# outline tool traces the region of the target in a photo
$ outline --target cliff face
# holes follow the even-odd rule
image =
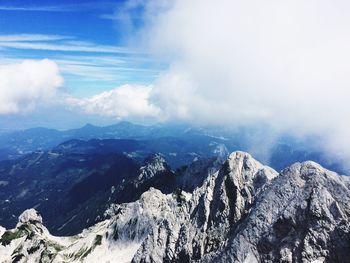
[[[234,230],[252,207],[256,196],[268,185],[271,179],[277,176],[277,173],[271,169],[262,165],[246,153],[236,152],[229,156],[228,160],[224,163],[219,171],[209,176],[202,186],[194,191],[190,200],[179,205],[178,212],[184,220],[180,221],[178,216],[175,221],[167,220],[150,233],[133,259],[134,262],[155,262],[171,261],[175,259],[182,261],[198,260],[210,257],[226,246],[226,241]]]
[[[112,205],[106,212],[109,219],[97,224],[78,235],[70,237],[52,237],[42,224],[40,216],[33,210],[26,211],[21,217],[16,228],[11,230],[0,229],[0,262],[11,262],[15,259],[19,262],[63,262],[96,262],[97,258],[101,262],[258,262],[350,262],[350,179],[329,171],[312,162],[297,163],[285,169],[279,174],[272,169],[259,163],[246,153],[234,151],[217,171],[211,174],[191,193],[178,190],[166,195],[153,188],[144,193],[136,202]]]

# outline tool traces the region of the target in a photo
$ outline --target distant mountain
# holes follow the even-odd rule
[[[172,169],[176,169],[188,164],[197,159],[204,159],[215,157],[226,158],[228,155],[228,150],[221,140],[203,136],[197,136],[193,138],[189,137],[185,138],[173,137],[164,137],[153,139],[138,140],[130,139],[93,139],[86,141],[73,139],[63,143],[53,148],[53,151],[61,153],[97,154],[118,153],[122,153],[132,158],[141,162],[150,155],[156,153],[162,154]]]
[[[285,134],[272,140],[265,137],[269,134],[269,129],[262,127],[244,127],[238,128],[216,127],[191,127],[187,125],[175,125],[163,124],[147,126],[123,122],[113,125],[100,127],[88,124],[81,128],[63,131],[43,128],[37,128],[20,131],[0,133],[0,160],[13,159],[19,158],[34,151],[49,150],[62,143],[73,140],[87,141],[97,139],[101,140],[108,139],[121,139],[138,141],[139,144],[144,144],[145,151],[167,153],[166,158],[172,168],[176,169],[182,165],[190,163],[194,159],[207,158],[215,155],[224,154],[220,151],[230,152],[238,150],[253,152],[258,159],[265,162],[272,167],[279,170],[295,162],[300,162],[306,160],[312,160],[321,164],[327,168],[343,174],[347,172],[337,160],[330,162],[328,157],[323,153],[318,142],[310,138],[301,140]],[[141,153],[140,160],[146,156]]]
[[[33,151],[42,150],[48,150],[66,141],[74,139],[86,140],[95,139],[151,139],[170,136],[181,136],[187,130],[182,126],[168,126],[164,125],[145,126],[134,124],[127,122],[121,122],[112,126],[100,127],[88,124],[78,129],[60,131],[52,129],[42,128],[36,128],[19,131],[16,131],[0,133],[0,160],[9,159],[15,159]]]
[[[185,262],[272,262],[294,262],[298,263],[311,262],[349,262],[350,254],[349,246],[350,242],[350,179],[330,171],[313,162],[296,163],[279,173],[253,159],[248,153],[235,152],[221,165],[206,167],[206,162],[198,162],[179,175],[182,179],[191,176],[201,178],[193,191],[187,192],[177,188],[172,192],[167,194],[153,188],[143,193],[139,199],[133,202],[120,204],[111,204],[104,214],[108,218],[75,236],[57,237],[51,235],[43,224],[43,219],[34,209],[26,210],[19,218],[17,226],[13,229],[7,230],[0,227],[0,261],[5,262],[115,262]],[[135,180],[141,183],[159,177],[158,171],[169,171],[160,156],[153,156],[147,161],[149,165],[143,166]],[[160,186],[171,185],[172,177],[169,173]],[[134,190],[138,184],[133,183]],[[180,179],[183,183],[188,181]]]

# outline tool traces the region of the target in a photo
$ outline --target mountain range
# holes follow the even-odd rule
[[[88,124],[81,128],[63,131],[42,128],[0,133],[0,262],[104,262],[346,262],[350,252],[349,220],[349,177],[337,175],[348,173],[340,163],[329,158],[312,138],[300,139],[285,134],[275,138],[275,142],[267,148],[264,142],[257,140],[261,136],[261,129],[248,128],[230,129],[219,127],[191,127],[184,125],[157,125],[147,126],[123,122],[114,125],[99,127]],[[253,151],[257,156],[257,161],[248,153],[236,150]]]
[[[266,163],[278,171],[295,162],[300,162],[304,160],[312,160],[321,164],[325,167],[340,173],[349,173],[339,161],[324,154],[324,149],[320,148],[317,138],[307,137],[301,139],[287,134],[273,135],[273,131],[266,127],[259,126],[234,128],[220,127],[213,126],[209,127],[198,127],[187,125],[172,124],[142,125],[123,121],[113,125],[102,127],[87,124],[81,128],[68,130],[59,130],[44,128],[36,128],[0,133],[0,160],[17,159],[36,151],[49,151],[63,143],[69,142],[79,144],[94,144],[86,147],[99,147],[101,151],[105,150],[102,145],[98,146],[98,140],[119,139],[134,140],[134,150],[128,148],[130,154],[142,161],[151,153],[163,153],[167,161],[173,169],[189,164],[195,158],[206,158],[221,154],[239,150],[250,152],[259,160]],[[122,152],[114,147],[114,151]],[[114,146],[111,142],[110,149]]]
[[[75,235],[58,237],[51,234],[44,225],[42,216],[34,209],[25,210],[19,217],[17,224],[13,229],[0,228],[0,262],[206,262],[350,262],[350,178],[328,170],[313,161],[298,162],[287,167],[280,172],[262,164],[247,153],[237,151],[230,154],[226,160],[197,161],[182,169],[176,175],[159,155],[154,155],[145,161],[144,165],[135,170],[137,175],[118,190],[113,188],[112,194],[128,189],[125,193],[141,193],[133,196],[134,200],[123,202],[111,202],[105,211],[103,220]],[[152,182],[146,186],[144,182]]]

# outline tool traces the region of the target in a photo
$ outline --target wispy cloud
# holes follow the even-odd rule
[[[56,60],[62,72],[67,74],[79,76],[86,81],[95,81],[99,80],[108,81],[114,81],[118,80],[122,78],[128,77],[132,79],[136,78],[131,76],[139,77],[144,75],[151,76],[155,76],[159,72],[154,69],[145,69],[141,67],[124,67],[116,65],[114,66],[105,66],[98,64],[94,64],[84,63],[77,61],[72,61]]]
[[[34,34],[16,34],[12,35],[0,35],[0,42],[19,42],[26,41],[30,42],[43,41],[54,41],[67,39],[71,39],[74,37],[59,35],[52,35]]]
[[[144,81],[148,83],[157,77],[159,73],[159,69],[154,60],[147,54],[127,47],[98,44],[93,42],[71,36],[59,35],[27,34],[14,34],[10,35],[0,35],[0,65],[6,65],[16,63],[20,63],[25,59],[36,59],[49,58],[57,64],[62,74],[67,80],[64,87],[73,91],[78,90],[82,95],[91,91],[86,90],[98,90],[130,82],[137,83]]]
[[[0,5],[0,11],[13,11],[34,12],[78,12],[91,10],[95,11],[96,10],[109,10],[117,5],[115,2],[107,2],[99,1],[98,4],[96,2],[84,3],[75,4],[53,5]]]
[[[134,14],[125,14],[122,12],[117,12],[115,13],[107,13],[99,15],[100,20],[101,19],[112,20],[140,20],[144,18],[140,15]]]
[[[138,56],[119,57],[113,54],[111,55],[107,54],[103,56],[65,56],[54,60],[58,63],[58,64],[62,72],[71,76],[77,76],[82,80],[89,82],[90,81],[102,81],[113,82],[117,84],[125,83],[125,81],[129,82],[131,80],[137,81],[139,79],[145,79],[154,80],[159,73],[159,68],[152,66],[145,66],[142,60],[138,60]]]
[[[63,6],[0,6],[0,10],[3,11],[35,11],[56,12],[69,11],[69,9],[68,9]]]
[[[54,43],[35,43],[28,41],[29,42],[21,41],[0,41],[0,47],[5,47],[9,48],[22,49],[44,50],[53,51],[89,52],[117,53],[133,53],[137,52],[123,47],[117,47],[105,45],[99,45],[95,44],[87,45],[80,45],[75,43],[71,43],[67,42],[58,44]]]
[[[152,63],[152,60],[146,58],[146,57],[138,59],[140,56],[130,57],[120,57],[114,54],[85,56],[75,55],[70,55],[52,56],[49,58],[58,65],[60,71],[67,81],[65,87],[69,88],[90,87],[94,90],[101,90],[103,87],[108,88],[130,82],[137,83],[148,83],[155,79],[158,76],[160,69],[155,66],[144,66],[143,62]],[[23,60],[23,58],[0,56],[0,65],[20,64]],[[31,60],[36,57],[30,57]]]
[[[113,14],[101,14],[99,17],[99,18],[109,20],[116,20],[117,19],[115,15]]]
[[[71,36],[53,35],[31,34],[20,34],[16,35],[0,35],[0,48],[26,49],[55,51],[78,52],[121,53],[127,54],[134,53],[138,53],[138,51],[129,48],[117,46],[96,44],[92,42],[86,41],[82,41]]]

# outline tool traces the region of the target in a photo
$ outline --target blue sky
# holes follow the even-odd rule
[[[38,0],[34,1],[2,0],[0,4],[0,58],[3,63],[20,61],[24,59],[42,59],[46,58],[54,61],[59,65],[60,71],[65,80],[63,89],[73,96],[78,97],[91,96],[95,94],[127,83],[144,84],[152,83],[162,66],[143,51],[132,48],[128,44],[128,39],[126,22],[115,14],[123,7],[124,1],[88,1],[56,0],[48,1]],[[131,22],[136,27],[140,21],[136,19]]]

